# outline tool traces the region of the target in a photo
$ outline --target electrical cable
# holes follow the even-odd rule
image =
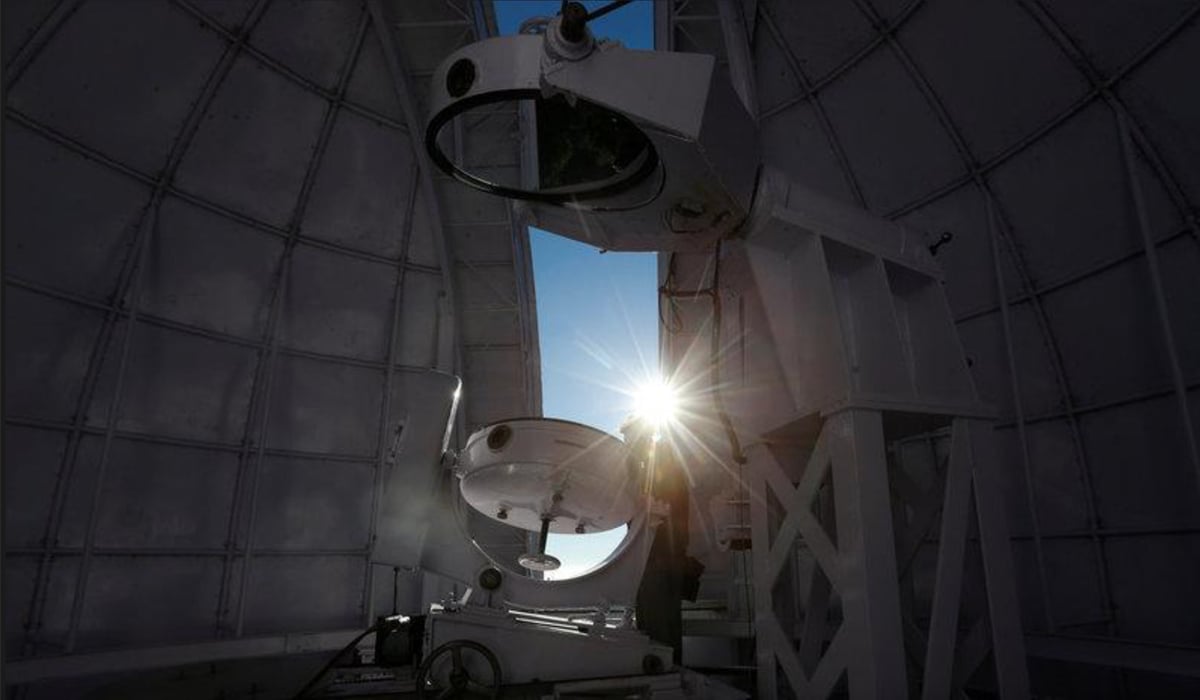
[[[713,307],[712,329],[710,343],[711,363],[710,367],[711,387],[714,404],[717,414],[725,430],[730,445],[731,457],[736,464],[743,465],[747,462],[734,426],[726,410],[720,386],[720,337],[722,317],[722,310],[719,289],[719,277],[721,241],[717,241],[714,253],[714,266],[711,296]]]
[[[683,321],[675,297],[680,295],[674,290],[675,276],[675,253],[671,252],[668,257],[667,272],[663,283],[659,288],[658,312],[660,322],[668,334],[674,334],[683,330]],[[669,310],[671,320],[663,316],[663,308],[664,300]]]
[[[703,295],[709,296],[712,303],[712,328],[710,338],[710,380],[714,408],[725,431],[733,460],[738,470],[737,499],[749,502],[750,494],[745,482],[745,467],[748,461],[743,452],[739,438],[726,409],[720,387],[720,338],[722,322],[722,311],[719,282],[721,243],[719,239],[714,247],[713,272],[710,287],[684,291],[675,288],[676,276],[675,253],[669,253],[667,272],[659,289],[660,299],[659,317],[668,333],[673,334],[682,330],[682,319],[677,316],[678,327],[672,328],[662,316],[661,305],[664,299],[672,311],[677,308],[677,298],[686,297],[697,298]],[[752,631],[755,633],[752,595],[750,587],[743,585],[745,612]],[[737,504],[739,530],[744,532],[746,527],[744,506]],[[739,554],[743,572],[748,568],[746,551],[742,550]]]
[[[616,0],[607,5],[592,12],[587,15],[587,22],[603,16],[632,2],[634,0]]]
[[[712,287],[713,315],[710,353],[712,357],[711,376],[714,405],[725,430],[730,445],[731,455],[738,468],[739,491],[744,491],[746,503],[749,503],[750,495],[745,479],[745,467],[748,461],[744,454],[734,426],[726,410],[720,387],[720,365],[719,361],[722,312],[719,290],[719,277],[721,241],[717,241],[714,253],[714,263]],[[753,603],[749,586],[743,586],[745,593],[746,616],[751,626],[751,634],[757,634],[754,624]],[[738,520],[743,532],[745,525],[743,507],[738,503]],[[746,554],[744,549],[741,554],[743,574],[746,568]]]
[[[370,634],[377,631],[379,625],[373,625],[357,636],[334,655],[293,697],[293,700],[302,700],[305,696],[316,684],[320,680],[325,676],[338,660],[348,651],[354,647],[364,638]]]
[[[668,273],[663,285],[659,287],[660,300],[665,297],[670,305],[674,305],[675,298],[708,296],[712,304],[712,323],[710,337],[710,389],[716,414],[725,432],[730,447],[731,457],[736,464],[743,465],[747,460],[742,450],[741,443],[726,409],[720,386],[720,336],[722,321],[722,308],[719,289],[719,279],[721,239],[714,245],[714,259],[712,281],[709,287],[692,290],[680,291],[674,288],[674,253],[668,261]],[[673,329],[665,323],[660,310],[660,319],[669,332],[677,332],[683,327],[680,319],[680,329]]]

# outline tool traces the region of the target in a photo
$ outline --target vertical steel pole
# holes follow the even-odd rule
[[[958,635],[958,625],[967,534],[969,529],[971,486],[971,472],[969,435],[964,421],[960,419],[953,422],[950,455],[945,477],[946,483],[943,503],[927,653],[925,658],[922,700],[940,700],[951,697]]]
[[[974,481],[974,492],[987,594],[988,608],[997,681],[1001,700],[1023,700],[1030,697],[1019,602],[1017,597],[1011,547],[1002,497],[1003,488],[997,467],[992,423],[970,419],[961,419],[967,424]]]
[[[851,699],[858,700],[881,698],[902,698],[907,696],[907,678],[890,492],[881,414],[875,410],[848,409],[830,416],[824,429],[830,431],[838,541],[840,555],[844,625],[849,625],[852,647],[848,678]]]

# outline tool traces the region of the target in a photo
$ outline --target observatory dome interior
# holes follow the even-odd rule
[[[465,187],[435,166],[424,143],[439,67],[451,53],[498,34],[494,0],[6,0],[3,4],[3,651],[8,698],[163,697],[155,684],[212,667],[207,697],[289,697],[332,655],[383,614],[413,615],[474,585],[439,573],[450,537],[470,537],[511,578],[532,536],[469,508],[455,513],[467,532],[434,525],[433,504],[396,510],[387,480],[416,461],[441,469],[441,435],[449,420],[449,454],[498,421],[543,416],[529,205]],[[1031,696],[1043,698],[1200,698],[1200,2],[1192,0],[634,0],[652,3],[656,51],[709,54],[758,129],[755,158],[799,187],[898,226],[934,261],[969,375],[988,416],[995,489],[966,508],[1003,511],[1014,603],[1002,612],[983,588],[964,587],[953,634],[970,663],[951,676],[961,697],[998,697],[1003,665],[968,610],[1016,620]],[[804,657],[803,625],[772,631],[746,596],[756,546],[719,546],[709,500],[737,469],[721,425],[712,472],[691,493],[689,554],[704,565],[697,600],[682,603],[682,664],[762,698],[763,647],[780,634]],[[666,298],[659,359],[668,370],[690,366],[697,337],[706,351],[719,280],[758,279],[737,265],[737,232],[714,250],[657,253],[663,290],[713,288],[712,294]],[[519,108],[509,105],[446,129],[455,158],[504,182],[528,181],[530,140]],[[930,518],[897,566],[913,574],[897,596],[919,599],[936,586],[942,490],[894,476],[893,491],[916,490],[899,518]],[[926,461],[935,477],[952,458],[949,428],[889,443],[889,459]],[[832,679],[829,697],[919,697],[925,661],[901,659],[910,685],[893,696]],[[992,577],[986,531],[964,524],[964,571]],[[725,349],[759,302],[723,296]],[[812,698],[792,680],[817,668],[779,661],[779,696]],[[839,620],[856,653],[878,638],[840,614],[830,616],[830,649]],[[407,481],[413,495],[448,488],[450,469]],[[897,621],[910,653],[932,624],[918,616]],[[418,564],[402,566],[380,554],[397,538]],[[737,425],[749,455],[756,438]]]

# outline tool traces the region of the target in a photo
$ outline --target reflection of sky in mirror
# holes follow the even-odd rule
[[[541,358],[544,414],[590,425],[614,434],[631,409],[630,391],[657,369],[657,286],[656,255],[644,253],[600,253],[597,249],[533,228],[531,234]],[[607,532],[588,535],[550,535],[547,550],[564,564],[547,578],[567,578],[588,570],[614,550],[624,536],[624,526]],[[598,38],[612,38],[635,50],[653,48],[653,1],[638,0],[588,25]],[[558,0],[496,0],[494,4],[499,34],[514,34],[522,21],[533,16],[554,16],[562,3]],[[607,2],[584,2],[589,11],[604,6]]]

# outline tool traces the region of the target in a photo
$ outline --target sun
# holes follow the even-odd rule
[[[674,421],[679,407],[678,395],[670,385],[661,379],[655,379],[642,384],[633,392],[634,406],[634,415],[643,420],[653,427],[656,432],[660,431]]]

